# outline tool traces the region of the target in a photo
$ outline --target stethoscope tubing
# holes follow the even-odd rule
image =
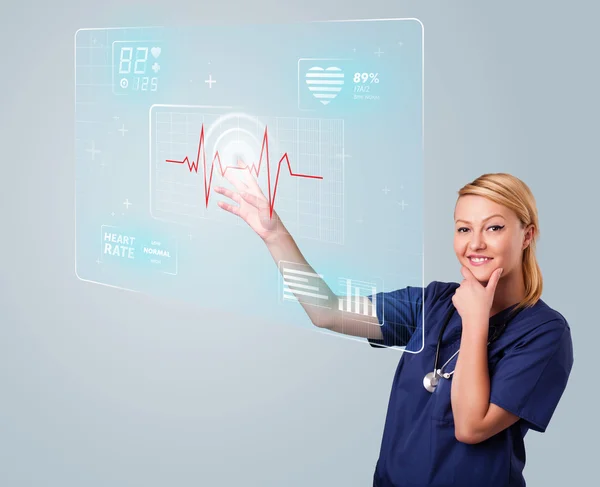
[[[452,316],[456,310],[455,306],[452,303],[445,317],[444,323],[441,328],[438,337],[436,348],[435,360],[434,365],[434,374],[438,370],[439,356],[441,343],[443,335]],[[515,316],[519,314],[522,309],[521,309],[505,320],[500,328],[500,332],[494,334],[492,338],[488,343],[488,345],[492,343],[499,338],[505,329],[507,325]],[[450,358],[453,358],[458,352],[457,352]],[[511,314],[515,310],[511,310]]]

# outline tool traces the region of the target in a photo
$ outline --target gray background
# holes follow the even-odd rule
[[[598,8],[591,2],[465,2],[448,0],[404,2],[372,0],[351,6],[327,0],[237,2],[171,1],[158,5],[108,0],[102,2],[2,3],[0,14],[2,52],[0,122],[2,236],[0,243],[0,485],[12,486],[369,486],[378,454],[391,383],[400,353],[268,321],[244,318],[187,304],[81,282],[74,276],[73,34],[80,27],[195,24],[221,22],[276,22],[353,18],[418,17],[425,25],[425,280],[461,280],[452,245],[452,213],[458,188],[484,172],[507,171],[525,180],[536,196],[540,212],[541,234],[539,257],[545,281],[543,300],[566,316],[572,328],[576,360],[570,382],[546,434],[528,434],[526,477],[530,486],[590,485],[597,472],[597,355],[592,352],[600,338],[590,303],[597,276],[596,179],[598,175]]]

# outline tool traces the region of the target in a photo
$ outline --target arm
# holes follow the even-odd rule
[[[231,171],[225,171],[224,177],[236,188],[237,192],[223,187],[216,187],[215,191],[233,200],[238,206],[219,200],[218,205],[225,210],[242,218],[258,235],[266,245],[277,265],[281,260],[307,265],[314,272],[307,262],[293,239],[274,210],[269,206],[269,202],[246,166],[239,162],[237,167],[230,167]],[[353,319],[351,314],[345,314],[334,304],[333,309],[311,306],[311,297],[298,294],[290,288],[304,309],[314,325],[337,332],[360,337],[382,339],[383,337],[377,317],[365,316],[359,320]],[[337,297],[327,285],[323,279],[316,278],[319,289],[328,296],[331,303],[337,303]],[[232,176],[235,171],[239,177]]]
[[[451,388],[451,401],[455,424],[455,434],[457,439],[462,442],[472,444],[481,442],[502,431],[516,422],[519,417],[490,402],[490,382],[487,357],[488,328],[483,326],[468,326],[463,326],[460,349]]]
[[[365,316],[359,320],[353,319],[351,314],[345,314],[334,305],[332,310],[311,306],[312,297],[293,293],[296,297],[315,326],[350,335],[368,338],[382,339],[383,337],[377,317]],[[276,234],[265,240],[268,249],[276,264],[283,260],[307,265],[314,272],[300,251],[296,243],[288,232],[280,228]],[[329,302],[336,303],[338,298],[321,278],[315,278],[320,291],[329,297]],[[291,292],[295,290],[290,287]],[[284,226],[279,222],[280,227]]]

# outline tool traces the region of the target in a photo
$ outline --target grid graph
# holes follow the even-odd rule
[[[150,197],[151,213],[155,218],[190,225],[200,224],[203,219],[222,220],[225,216],[216,203],[215,186],[231,186],[223,175],[227,168],[236,167],[238,159],[249,167],[262,191],[288,229],[299,237],[314,239],[325,242],[342,244],[344,239],[344,127],[342,119],[318,119],[291,117],[255,117],[240,113],[210,111],[203,107],[183,106],[153,106],[150,111]]]

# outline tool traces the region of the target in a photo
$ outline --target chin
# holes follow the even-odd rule
[[[466,267],[473,273],[473,275],[479,280],[489,280],[492,273],[497,267],[491,268],[487,266],[480,267],[472,266],[469,262]]]
[[[473,274],[479,281],[483,282],[487,282],[490,278],[494,271],[498,270],[498,266],[491,267],[486,269],[470,266],[469,268]],[[501,277],[505,277],[504,270]]]

